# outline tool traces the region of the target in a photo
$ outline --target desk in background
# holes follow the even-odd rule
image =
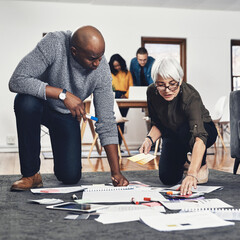
[[[140,100],[124,99],[116,99],[118,106],[122,108],[147,108],[147,101],[145,100]]]

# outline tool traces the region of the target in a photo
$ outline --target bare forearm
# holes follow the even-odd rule
[[[159,139],[161,137],[161,133],[159,129],[155,126],[152,126],[152,127],[149,133],[147,134],[152,137],[153,142],[156,142],[158,138]]]
[[[196,176],[201,166],[202,160],[206,147],[202,140],[198,138],[197,138],[195,143],[193,147],[191,162],[190,166],[189,167],[188,174],[190,174]]]
[[[161,136],[161,133],[159,129],[155,126],[152,126],[152,127],[149,133],[148,132],[148,136],[149,136],[151,137],[146,137],[144,141],[139,150],[141,154],[142,153],[148,154],[151,148],[151,147],[155,141],[156,142]]]
[[[46,86],[46,97],[49,98],[58,99],[59,95],[62,91],[63,89],[55,87],[50,86]]]
[[[111,176],[112,182],[114,186],[127,186],[129,183],[127,179],[121,174],[119,165],[118,150],[118,145],[114,144],[112,144],[104,146],[107,156],[111,170]]]
[[[111,173],[114,174],[118,174],[120,171],[119,163],[118,152],[118,145],[114,144],[112,144],[104,146],[104,148],[106,152],[109,164],[111,169]]]

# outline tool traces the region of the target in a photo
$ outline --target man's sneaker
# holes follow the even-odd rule
[[[30,177],[23,177],[19,180],[13,183],[10,190],[13,191],[21,191],[28,190],[32,188],[38,188],[43,186],[41,174],[37,173],[36,174]]]

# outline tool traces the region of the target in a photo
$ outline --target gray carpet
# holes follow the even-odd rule
[[[240,239],[240,222],[236,222],[234,226],[196,230],[169,232],[158,232],[139,222],[134,222],[104,225],[93,220],[63,220],[68,212],[62,211],[46,210],[44,205],[40,205],[27,203],[27,199],[39,199],[45,197],[51,197],[60,198],[66,201],[70,201],[72,194],[60,195],[34,195],[30,192],[9,192],[10,185],[20,176],[0,176],[0,184],[1,188],[0,197],[0,240],[24,239],[22,240],[34,239],[38,240],[45,239],[49,240],[54,239],[58,240],[63,239],[100,239],[104,240],[111,239],[122,239],[127,240],[136,239],[140,240],[163,239],[182,239],[186,240],[197,239],[217,240],[236,239]],[[240,208],[240,203],[239,199],[240,195],[240,175],[235,175],[227,173],[211,170],[208,185],[219,186],[224,186],[223,190],[213,192],[206,195],[207,198],[218,198],[232,205],[236,208]],[[130,180],[137,180],[155,186],[163,186],[159,181],[157,171],[148,170],[146,171],[140,171],[124,172],[124,175]],[[107,173],[98,172],[96,173],[83,173],[83,177],[79,184],[109,183],[111,174]],[[54,175],[48,174],[43,175],[44,187],[52,187],[63,186],[56,179]]]

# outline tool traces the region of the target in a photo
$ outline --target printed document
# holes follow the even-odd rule
[[[147,225],[152,228],[159,231],[169,231],[184,230],[197,229],[206,228],[217,227],[234,225],[234,223],[232,222],[226,221],[220,218],[214,214],[210,212],[189,212],[187,213],[165,214],[160,213],[150,216],[143,216],[139,219]]]

